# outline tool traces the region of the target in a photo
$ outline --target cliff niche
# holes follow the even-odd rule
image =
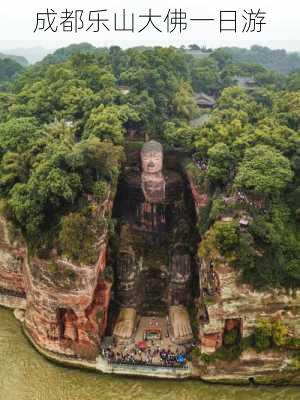
[[[191,302],[191,296],[190,287],[192,275],[192,246],[187,245],[187,239],[190,234],[189,216],[187,211],[184,197],[185,187],[183,179],[180,173],[163,167],[163,150],[160,143],[153,141],[149,141],[141,148],[141,171],[132,169],[125,173],[119,190],[120,201],[118,220],[122,221],[120,225],[120,246],[116,264],[116,285],[115,290],[117,303],[120,310],[114,327],[113,334],[117,340],[130,340],[134,342],[136,336],[139,336],[144,317],[160,317],[165,319],[169,334],[173,341],[179,344],[190,343],[193,337],[188,307]]]

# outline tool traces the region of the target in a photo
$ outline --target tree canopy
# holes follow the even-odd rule
[[[23,234],[32,252],[47,255],[53,247],[72,259],[87,263],[92,262],[94,255],[91,247],[94,237],[89,235],[88,226],[92,227],[95,234],[104,226],[108,226],[109,221],[102,221],[101,226],[94,226],[93,210],[90,199],[96,204],[103,202],[111,187],[116,184],[124,157],[123,148],[127,134],[133,131],[162,141],[167,148],[174,149],[181,148],[192,161],[188,166],[201,190],[208,195],[208,205],[199,218],[198,227],[202,237],[201,252],[203,258],[214,253],[213,246],[240,270],[245,280],[256,285],[291,286],[300,284],[300,228],[300,75],[298,58],[283,51],[273,51],[257,46],[248,51],[232,48],[224,48],[212,51],[193,45],[188,50],[172,48],[134,48],[123,50],[118,47],[100,48],[85,43],[60,49],[40,62],[25,69],[9,60],[0,60],[0,185],[0,194],[5,214]],[[215,96],[216,107],[209,111],[196,105],[195,94]],[[83,254],[75,237],[78,226],[82,226]],[[223,220],[230,217],[233,223],[226,225]],[[246,220],[246,228],[241,227],[240,220]],[[249,87],[245,84],[249,80],[255,84]],[[74,248],[70,244],[74,237]],[[198,57],[197,52],[205,56]]]

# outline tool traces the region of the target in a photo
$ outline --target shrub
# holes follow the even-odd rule
[[[272,335],[272,327],[270,322],[268,321],[259,321],[258,325],[255,330],[254,334],[254,338],[255,346],[258,351],[262,351],[266,350],[271,347],[272,343],[271,341]]]
[[[230,347],[236,344],[237,344],[238,340],[238,333],[237,329],[233,329],[233,330],[225,332],[224,335],[223,339],[223,343],[225,347]]]
[[[235,344],[227,348],[224,346],[220,347],[212,356],[214,360],[231,361],[238,359],[241,354],[243,349],[241,345],[239,344]]]
[[[203,353],[196,357],[199,357],[203,364],[207,365],[213,361],[213,357],[212,356],[205,353]],[[193,352],[195,350],[194,348]]]
[[[269,336],[265,334],[264,330],[258,329],[255,332],[255,346],[257,350],[258,351],[260,352],[269,349],[271,346],[271,340]]]
[[[237,247],[239,241],[238,232],[238,227],[236,222],[234,221],[227,223],[219,222],[215,223],[214,228],[216,241],[219,247],[222,254],[224,254],[233,250]]]
[[[300,338],[290,338],[288,339],[287,340],[286,345],[291,348],[296,349],[300,349]]]
[[[61,223],[61,228],[59,234],[59,247],[62,254],[69,258],[71,261],[82,264],[93,264],[97,261],[98,255],[97,247],[95,244],[106,223],[105,219],[97,218],[92,219],[92,215],[86,215],[79,213],[70,213],[62,218]]]
[[[254,338],[255,346],[258,351],[263,351],[268,349],[274,346],[284,346],[287,344],[287,340],[288,328],[280,321],[260,321],[254,333]]]
[[[204,355],[206,354],[201,354],[201,349],[200,351],[199,347],[194,347],[191,352],[192,359],[193,358],[198,358],[203,356]]]
[[[278,346],[285,346],[287,342],[288,328],[280,321],[274,321],[272,324],[272,339],[275,345]]]
[[[108,189],[108,184],[104,181],[97,181],[93,186],[93,194],[96,200],[100,203],[104,201],[106,197]]]

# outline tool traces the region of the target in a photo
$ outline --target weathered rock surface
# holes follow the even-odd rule
[[[232,328],[238,328],[240,332],[240,337],[247,337],[253,333],[258,320],[279,320],[288,327],[290,337],[300,337],[300,290],[289,291],[276,289],[257,291],[250,285],[242,284],[239,273],[219,257],[218,261],[213,263],[213,270],[208,260],[200,260],[199,271],[201,294],[199,301],[200,316],[199,321],[199,336],[201,352],[209,354],[215,352],[223,343],[224,331]],[[254,350],[244,352],[235,362],[219,361],[202,369],[199,373],[203,379],[215,381],[246,381],[250,378],[255,377],[257,381],[269,383],[277,381],[286,376],[290,360],[286,351],[258,353]],[[186,173],[189,182],[197,213],[199,218],[201,209],[207,205],[209,200],[207,195],[200,190],[195,183],[192,174]],[[300,382],[300,370],[289,372],[287,380],[293,382]],[[206,293],[203,289],[207,284],[208,278],[212,281]]]
[[[9,234],[5,220],[1,218],[0,231],[0,301],[2,305],[14,308],[26,308],[24,320],[24,327],[28,335],[42,348],[58,353],[90,359],[95,359],[99,352],[99,346],[106,328],[111,284],[104,279],[104,270],[106,265],[107,243],[107,233],[105,229],[94,245],[99,255],[96,265],[77,265],[53,252],[51,259],[43,259],[29,256],[26,247],[21,241],[13,243],[9,242]],[[112,207],[112,201],[110,197],[102,204],[94,208],[95,218],[109,217]]]
[[[273,320],[278,319],[288,326],[290,335],[296,337],[300,337],[300,290],[288,293],[282,290],[257,291],[249,285],[239,284],[239,275],[234,269],[224,265],[214,267],[220,283],[219,292],[212,298],[208,299],[204,299],[208,315],[209,321],[201,326],[200,333],[202,345],[202,350],[209,353],[215,351],[222,343],[222,339],[226,323],[232,320],[239,321],[242,336],[247,337],[253,332],[258,320],[265,319]]]
[[[102,276],[105,267],[106,257],[106,244],[104,243],[100,246],[98,265],[80,267],[60,259],[56,259],[56,264],[62,275],[60,285],[54,286],[58,275],[49,273],[49,265],[37,259],[26,261],[26,270],[27,304],[25,318],[25,327],[36,342],[42,347],[55,352],[72,355],[77,355],[87,359],[95,357],[106,326],[111,284],[106,282]],[[67,270],[72,279],[67,276],[63,277]],[[61,287],[63,279],[66,288]]]
[[[12,308],[26,308],[25,291],[25,285],[23,273],[24,258],[25,252],[25,246],[19,235],[12,239],[12,235],[9,224],[1,216],[0,221],[0,304]]]

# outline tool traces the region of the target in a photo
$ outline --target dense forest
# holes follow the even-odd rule
[[[245,49],[234,47],[230,47],[224,48],[232,57],[235,62],[252,63],[259,64],[267,68],[269,68],[285,74],[297,69],[300,69],[300,54],[295,52],[289,53],[283,49],[276,50],[272,50],[267,47],[257,46],[259,45],[254,45],[249,49]]]
[[[6,54],[0,53],[0,59],[8,59],[13,61],[19,64],[23,67],[27,67],[29,64],[28,60],[25,57],[17,55]]]
[[[1,90],[6,90],[7,84],[12,81],[16,79],[24,70],[24,67],[19,64],[19,63],[8,58],[5,58],[1,59],[0,57],[0,86]]]
[[[0,191],[2,211],[17,229],[21,230],[32,252],[47,255],[53,246],[73,258],[80,257],[76,251],[85,240],[88,254],[83,261],[89,262],[88,246],[91,211],[87,198],[90,194],[100,203],[104,199],[111,184],[116,182],[124,158],[123,149],[126,131],[134,130],[160,140],[166,147],[184,150],[192,161],[187,167],[193,174],[200,189],[208,193],[210,201],[198,223],[198,229],[202,239],[199,255],[215,245],[224,256],[243,272],[244,279],[258,286],[300,286],[300,71],[296,70],[287,75],[263,67],[256,57],[249,62],[242,57],[238,59],[225,49],[219,49],[202,58],[192,57],[184,49],[168,48],[140,48],[124,50],[118,47],[96,49],[92,45],[83,44],[61,49],[46,57],[43,61],[11,75],[6,73],[7,65],[0,64],[0,75],[5,81],[0,94]],[[205,123],[196,126],[190,122],[207,112],[196,107],[195,94],[201,92],[215,96],[217,105]],[[254,78],[256,87],[249,90],[239,87],[237,78],[241,76]],[[242,209],[247,216],[247,229],[240,229],[238,219]],[[231,224],[220,225],[220,217],[233,216]],[[75,241],[70,247],[70,238]]]

